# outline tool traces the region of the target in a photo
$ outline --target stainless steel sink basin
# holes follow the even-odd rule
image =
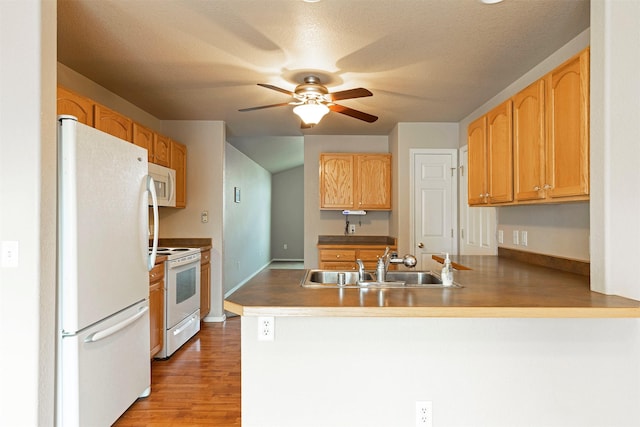
[[[377,281],[375,273],[369,272],[365,272],[365,276],[363,281],[358,281],[358,272],[352,271],[312,270],[307,271],[301,283],[302,287],[325,288],[436,288],[444,289],[438,274],[430,271],[388,271],[384,282]],[[463,287],[455,282],[452,288],[458,288]]]

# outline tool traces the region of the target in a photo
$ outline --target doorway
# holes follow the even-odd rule
[[[432,259],[432,254],[457,253],[458,247],[457,217],[458,153],[456,149],[415,149],[410,151],[411,161],[411,191],[413,196],[411,200],[411,211],[412,215],[411,224],[411,245],[417,260],[417,268],[421,270],[437,270],[442,266]]]

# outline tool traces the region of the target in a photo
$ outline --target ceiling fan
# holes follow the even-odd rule
[[[295,105],[293,112],[299,116],[303,122],[302,127],[304,128],[311,127],[316,124],[330,111],[340,113],[361,120],[371,123],[375,122],[379,117],[334,103],[334,101],[362,97],[373,96],[369,90],[362,88],[358,88],[330,93],[326,87],[322,85],[318,77],[310,75],[304,78],[304,83],[297,86],[293,92],[272,85],[259,83],[257,85],[270,89],[292,96],[294,100],[290,102],[281,103],[248,108],[240,109],[240,112],[290,105]]]

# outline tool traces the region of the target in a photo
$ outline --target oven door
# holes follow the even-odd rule
[[[189,256],[187,260],[176,259],[176,260],[167,261],[166,279],[166,321],[165,328],[170,329],[199,309],[200,303],[200,253],[195,256]]]

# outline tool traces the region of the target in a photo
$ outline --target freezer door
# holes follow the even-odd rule
[[[58,140],[59,160],[58,182],[59,236],[59,305],[61,328],[68,333],[74,333],[148,297],[148,234],[147,155],[146,150],[120,139],[70,119],[60,119]]]
[[[60,339],[60,356],[58,370],[57,411],[57,425],[66,427],[81,426],[110,426],[140,395],[147,395],[150,391],[150,362],[149,357],[150,347],[148,302],[144,301],[117,314],[85,330],[80,335],[64,336]]]

